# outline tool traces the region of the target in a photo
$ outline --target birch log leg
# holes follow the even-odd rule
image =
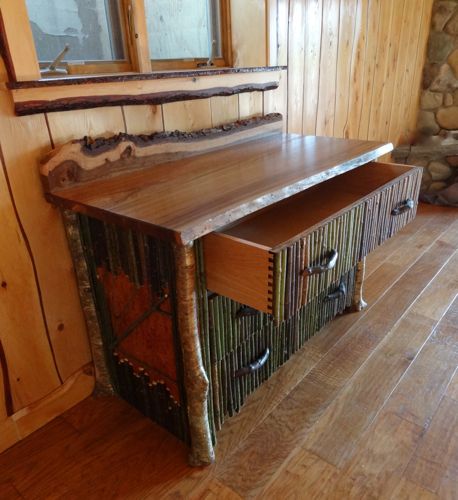
[[[66,231],[69,245],[75,269],[79,295],[82,306],[89,337],[92,355],[94,363],[96,376],[96,381],[93,395],[112,395],[114,392],[108,367],[95,305],[89,278],[89,273],[85,256],[83,251],[80,228],[77,213],[67,210],[61,211]]]
[[[176,280],[178,311],[178,326],[183,354],[184,379],[187,398],[187,406],[191,440],[191,451],[188,459],[191,466],[199,466],[211,464],[215,459],[209,427],[207,405],[207,397],[209,382],[203,366],[197,319],[196,274],[196,265],[194,247],[192,243],[188,245],[173,244],[176,273]]]
[[[364,257],[357,265],[356,279],[355,286],[355,290],[353,302],[353,308],[358,311],[360,311],[367,306],[362,297],[363,281],[364,281],[366,257]]]

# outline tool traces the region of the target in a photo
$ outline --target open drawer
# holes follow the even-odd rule
[[[241,219],[217,232],[204,236],[207,285],[210,290],[257,309],[274,315],[278,322],[287,319],[299,309],[347,272],[364,256],[406,224],[415,216],[422,169],[417,167],[371,162],[314,186],[305,191]]]

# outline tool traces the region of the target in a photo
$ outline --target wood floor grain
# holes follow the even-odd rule
[[[323,459],[339,468],[343,466],[373,420],[426,341],[439,322],[413,311],[422,311],[426,308],[445,310],[450,306],[449,301],[445,301],[441,295],[431,295],[428,290],[440,288],[448,291],[451,298],[458,293],[458,279],[455,271],[458,265],[458,253],[456,253],[423,292],[412,307],[404,315],[329,408],[307,437],[308,448]],[[449,379],[450,370],[454,371],[455,364],[448,364],[448,370],[441,377],[446,383]],[[447,352],[443,362],[450,361],[454,354]],[[431,344],[436,346],[436,336],[432,337]],[[406,396],[403,392],[401,399]],[[411,383],[410,379],[405,385]],[[426,355],[425,359],[431,360]],[[440,357],[440,352],[436,355]]]
[[[323,497],[329,489],[339,473],[338,469],[327,463],[311,453],[301,446],[296,448],[284,465],[269,481],[259,497],[265,500],[291,499],[298,498],[307,498],[307,500],[317,500]]]
[[[445,396],[441,401],[432,421],[428,428],[404,474],[405,478],[436,494],[440,499],[449,500],[458,498],[458,402]]]
[[[390,500],[437,500],[437,496],[433,493],[421,487],[416,484],[409,481],[404,478],[402,478],[399,483]]]
[[[340,473],[326,496],[327,500],[339,500],[373,498],[379,500],[389,500],[414,452],[423,432],[423,428],[402,419],[391,413],[382,411],[372,425]]]
[[[16,489],[11,483],[1,483],[0,481],[0,498],[3,500],[22,500],[23,498]]]
[[[458,500],[458,291],[458,209],[420,205],[417,219],[368,256],[364,297],[369,306],[361,312],[339,316],[328,325],[268,381],[249,397],[242,411],[227,422],[218,434],[217,461],[211,467],[190,469],[187,464],[187,447],[117,397],[89,398],[4,452],[0,456],[0,499],[5,500],[316,500]]]
[[[458,300],[457,298],[439,323],[430,339],[426,343],[385,406],[386,410],[395,413],[401,417],[423,427],[427,426],[431,420],[441,399],[451,380],[458,365]]]

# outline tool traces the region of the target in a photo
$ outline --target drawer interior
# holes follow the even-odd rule
[[[288,244],[290,240],[295,238],[312,230],[319,225],[355,204],[363,200],[382,187],[396,181],[401,176],[410,172],[413,167],[403,165],[372,162],[337,176],[312,187],[300,193],[248,216],[218,232],[241,240],[271,248],[275,251]]]

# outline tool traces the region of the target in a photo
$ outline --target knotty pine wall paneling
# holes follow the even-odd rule
[[[277,21],[277,60],[279,64],[287,62],[287,130],[291,133],[389,141],[397,145],[403,142],[415,125],[420,89],[421,72],[424,62],[433,0],[280,0],[267,3],[269,26]],[[273,100],[265,92],[264,102]],[[276,58],[269,54],[269,62]]]
[[[304,75],[303,79],[304,91],[304,101],[302,115],[302,133],[305,135],[316,135],[316,129],[319,89],[321,50],[322,19],[323,7],[322,0],[306,0],[306,14],[305,14],[307,26],[305,33]]]
[[[370,0],[368,10],[366,51],[365,58],[363,81],[363,85],[361,101],[361,114],[359,122],[358,138],[364,140],[368,140],[368,132],[371,107],[363,104],[372,101],[375,74],[377,58],[378,36],[372,34],[378,33],[382,5],[385,0]]]
[[[40,305],[42,324],[49,342],[57,373],[57,380],[64,381],[73,373],[91,360],[87,339],[77,332],[85,332],[84,318],[81,309],[73,307],[79,300],[76,288],[73,266],[59,212],[48,204],[43,197],[37,166],[41,157],[53,147],[44,115],[37,115],[26,119],[15,117],[8,92],[2,91],[0,97],[0,140],[3,156],[5,179],[9,184],[12,202],[16,208],[18,221],[22,227],[24,241],[29,252],[32,269],[32,275],[36,282],[36,292]],[[44,394],[27,387],[28,383],[19,375],[10,382],[18,385],[13,394],[16,410],[37,400]],[[24,368],[28,365],[30,381],[39,382],[32,363],[22,355]],[[21,334],[30,336],[32,342],[37,340],[33,328],[23,328]],[[27,315],[27,308],[15,312],[14,317],[18,320]],[[10,365],[15,362],[15,358],[9,355]],[[36,357],[38,363],[40,358],[46,359],[44,354]]]
[[[50,136],[55,148],[71,140],[80,139],[86,136],[92,139],[100,137],[108,137],[125,131],[123,112],[121,107],[109,107],[105,108],[98,108],[83,110],[68,111],[56,113],[48,113],[46,116],[48,123]]]
[[[154,132],[159,132],[164,131],[163,109],[161,105],[142,105],[138,106],[123,106],[122,110],[124,115],[126,129],[127,133],[134,135],[139,134],[150,134]]]
[[[266,0],[231,0],[230,4],[231,16],[231,25],[232,45],[233,63],[234,67],[258,67],[267,65],[267,31]]]
[[[263,116],[263,92],[253,92],[251,93],[239,94],[238,98],[239,114],[240,119],[257,116]]]
[[[263,94],[263,109],[264,114],[275,113],[279,113],[283,115],[283,132],[287,132],[288,122],[287,118],[288,116],[287,104],[288,90],[288,74],[287,70],[282,70],[280,73],[279,82],[279,86],[276,90],[265,91]]]

